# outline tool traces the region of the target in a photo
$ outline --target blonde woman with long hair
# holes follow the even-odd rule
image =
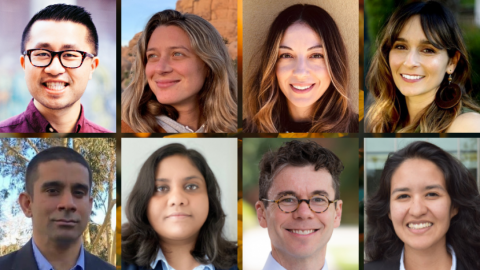
[[[472,132],[480,132],[480,107],[471,98],[468,94],[472,91],[471,74],[467,52],[460,29],[452,13],[438,2],[430,1],[426,2],[415,2],[400,8],[392,15],[380,36],[378,48],[373,58],[366,80],[366,84],[375,100],[368,110],[366,119],[368,132],[379,133],[390,133],[394,132],[409,133]]]
[[[298,4],[281,11],[270,27],[267,38],[260,53],[258,66],[249,78],[244,96],[244,132],[259,133],[302,132],[318,133],[331,132],[358,132],[359,119],[358,114],[354,112],[349,102],[350,89],[348,89],[349,77],[346,48],[336,24],[330,15],[320,7],[306,4]]]
[[[122,132],[175,133],[218,133],[237,132],[237,83],[232,63],[223,40],[218,32],[210,23],[198,16],[190,14],[185,14],[172,10],[166,10],[154,14],[147,24],[136,47],[135,61],[132,67],[133,79],[122,95]]]

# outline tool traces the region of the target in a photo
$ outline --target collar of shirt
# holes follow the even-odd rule
[[[265,264],[263,270],[286,270],[286,268],[285,268],[277,262],[270,252],[269,256],[266,263]],[[328,270],[327,262],[325,261],[324,265],[321,270]]]
[[[42,254],[36,245],[32,237],[32,243],[34,256],[39,270],[54,270],[54,268]],[[80,254],[77,260],[76,265],[70,270],[84,270],[85,261],[83,243],[80,250]]]
[[[161,262],[162,264],[163,270],[175,270],[174,268],[169,265],[161,249],[159,249],[156,258],[150,265],[152,269],[155,269],[157,263]],[[214,266],[211,264],[206,265],[202,264],[191,270],[215,270]]]
[[[456,270],[457,266],[456,260],[456,256],[454,251],[452,247],[449,245],[447,245],[448,250],[449,249],[452,256],[452,263],[451,270]],[[400,270],[405,270],[404,261],[404,247],[402,250],[400,261]]]
[[[50,133],[57,133],[57,132],[34,105],[34,99],[32,99],[28,105],[25,113],[25,117],[28,122],[33,128],[35,131],[43,133],[43,132]],[[85,123],[85,120],[83,106],[81,105],[80,115],[75,126],[73,134],[80,132]]]

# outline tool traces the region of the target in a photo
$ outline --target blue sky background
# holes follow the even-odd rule
[[[122,0],[121,15],[121,42],[122,46],[127,46],[129,41],[131,40],[136,33],[142,31],[151,16],[157,12],[167,9],[175,9],[177,0],[140,0],[142,1],[134,0]]]

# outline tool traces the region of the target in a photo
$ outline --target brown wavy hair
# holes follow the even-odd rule
[[[249,78],[244,96],[244,106],[243,110],[245,121],[244,132],[263,133],[272,133],[285,132],[285,128],[281,125],[286,122],[282,113],[288,110],[286,99],[279,87],[275,72],[275,68],[278,58],[278,52],[281,40],[286,29],[295,23],[299,22],[309,26],[322,40],[325,53],[324,55],[328,73],[331,78],[331,84],[319,100],[315,102],[311,120],[312,126],[308,132],[314,133],[333,132],[358,132],[358,115],[353,111],[349,102],[349,92],[348,88],[349,74],[347,62],[347,54],[345,46],[336,24],[332,17],[324,10],[317,6],[305,4],[298,4],[289,7],[281,12],[276,18],[269,29],[268,35],[259,54],[261,56],[257,67]],[[255,66],[252,59],[251,66]]]
[[[164,159],[171,156],[178,155],[189,158],[193,165],[200,171],[206,182],[209,205],[209,210],[207,218],[200,230],[194,249],[190,253],[197,261],[203,264],[213,264],[216,268],[227,269],[237,264],[237,247],[236,242],[228,241],[222,232],[225,222],[225,215],[220,202],[221,195],[220,188],[214,175],[203,156],[198,152],[192,149],[188,149],[182,144],[174,143],[162,147],[157,150],[147,159],[143,165],[125,206],[125,213],[129,222],[122,225],[121,234],[122,264],[134,264],[138,266],[149,267],[155,259],[160,247],[160,236],[155,231],[148,220],[147,213],[148,204],[155,191],[155,174],[158,164]]]
[[[207,75],[203,86],[199,93],[199,100],[201,116],[205,121],[206,132],[224,133],[237,131],[237,82],[232,62],[222,38],[216,29],[206,20],[196,15],[190,14],[183,14],[174,10],[167,10],[154,14],[150,19],[141,35],[135,49],[135,60],[132,66],[133,77],[131,83],[122,94],[122,118],[134,131],[153,133],[158,129],[156,115],[166,115],[174,120],[178,119],[178,111],[172,106],[159,103],[148,85],[145,73],[146,60],[146,49],[153,31],[160,26],[176,26],[185,31],[189,38],[194,52],[205,64],[207,68]]]
[[[366,116],[367,124],[367,131],[376,133],[391,132],[414,132],[419,127],[422,133],[435,133],[444,132],[449,128],[456,117],[461,114],[462,108],[465,107],[478,112],[480,108],[468,94],[472,91],[471,72],[467,50],[459,26],[451,12],[440,3],[433,1],[427,2],[416,2],[408,4],[396,10],[390,18],[379,36],[377,43],[378,49],[374,55],[366,79],[366,85],[375,100],[369,108]],[[414,15],[419,15],[423,31],[429,42],[438,49],[445,49],[451,60],[458,51],[460,55],[455,71],[452,75],[452,82],[458,85],[462,91],[462,98],[457,105],[449,109],[442,109],[433,102],[421,111],[416,119],[409,119],[405,98],[395,85],[389,65],[389,54],[396,40],[407,21]],[[444,79],[438,89],[442,89],[448,85],[448,77],[446,73]],[[410,120],[410,124],[406,124]]]

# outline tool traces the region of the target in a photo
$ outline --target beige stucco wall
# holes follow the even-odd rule
[[[299,3],[316,5],[327,11],[335,21],[339,29],[347,48],[348,62],[350,74],[349,88],[351,91],[351,103],[354,109],[358,112],[359,67],[359,5],[358,0],[273,0],[243,0],[243,72],[244,88],[250,75],[249,68],[251,57],[259,53],[259,49],[267,35],[269,27],[275,18],[281,11],[290,6]]]

